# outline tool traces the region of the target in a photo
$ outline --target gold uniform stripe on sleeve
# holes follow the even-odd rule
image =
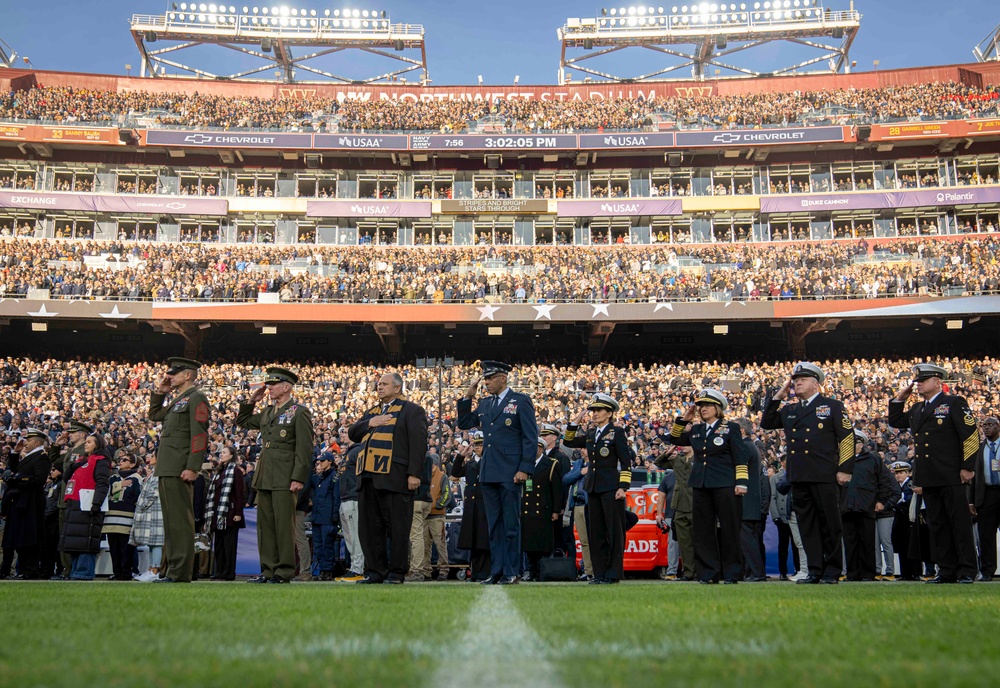
[[[671,429],[671,437],[678,438],[682,436],[685,426],[681,424],[674,423]]]
[[[840,455],[839,466],[854,458],[854,443],[852,437],[845,437],[840,444]]]
[[[620,471],[620,482],[631,482],[631,471],[627,470]]]
[[[749,475],[747,468],[743,466],[736,466],[735,476],[737,480],[742,479],[748,479]]]
[[[575,439],[576,434],[576,430],[567,430],[565,434],[565,440],[571,441]]]
[[[980,443],[978,434],[974,434],[964,441],[964,459],[968,459],[977,453],[980,447]]]
[[[844,428],[849,430],[853,429],[853,427],[851,421],[846,415],[842,417],[842,423]]]

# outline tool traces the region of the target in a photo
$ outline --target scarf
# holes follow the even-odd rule
[[[212,508],[215,500],[216,484],[215,480],[210,481],[206,503],[204,520],[207,528],[212,528],[213,516],[215,517],[215,530],[225,530],[227,526],[227,520],[231,497],[231,491],[235,481],[235,465],[232,461],[223,465],[221,470],[222,484],[219,493],[219,505],[217,509]]]
[[[363,439],[364,449],[361,459],[357,464],[356,473],[360,475],[365,472],[380,474],[389,474],[392,465],[393,436],[395,425],[402,407],[402,399],[397,398],[390,406],[386,413],[392,418],[386,425],[370,429]],[[382,403],[371,408],[366,415],[370,417],[381,414]]]

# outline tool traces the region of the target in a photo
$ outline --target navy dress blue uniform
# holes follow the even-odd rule
[[[743,562],[740,538],[742,507],[734,488],[738,486],[747,487],[749,455],[739,425],[720,419],[710,425],[701,422],[685,432],[686,422],[678,417],[672,426],[669,442],[679,446],[691,446],[694,451],[694,461],[688,484],[693,490],[693,530],[696,575],[701,582],[717,582],[721,577],[728,582],[736,582],[743,578]]]
[[[541,557],[551,555],[556,546],[556,541],[552,515],[558,515],[563,506],[562,489],[562,468],[558,460],[543,453],[537,462],[529,479],[526,483],[522,506],[522,548],[528,559],[528,570],[535,580],[539,579]]]
[[[979,430],[964,397],[942,393],[927,401],[920,401],[905,410],[905,402],[894,399],[889,402],[888,420],[891,427],[910,430],[914,439],[913,486],[922,488],[931,540],[939,569],[939,581],[952,582],[959,578],[973,580],[977,572],[977,560],[966,488],[962,483],[960,471],[976,471],[980,447]],[[927,379],[921,369],[925,368],[939,376],[945,372],[936,366],[917,366],[917,380]]]
[[[837,473],[853,473],[854,441],[853,425],[845,413],[843,402],[817,393],[813,399],[781,405],[781,401],[772,397],[764,410],[761,425],[764,429],[784,429],[788,448],[786,475],[792,487],[793,505],[809,569],[809,576],[837,582],[843,568],[842,529]],[[811,364],[798,364],[792,377],[817,371]],[[808,366],[811,372],[799,373],[802,366]]]
[[[624,574],[624,554],[626,533],[625,500],[614,498],[618,489],[628,490],[631,484],[632,452],[628,445],[624,428],[609,423],[602,428],[591,428],[582,433],[575,424],[569,423],[563,445],[573,448],[586,448],[590,467],[584,481],[584,489],[588,496],[587,509],[587,529],[595,582],[616,582],[622,579]]]
[[[480,427],[483,435],[483,451],[480,463],[479,482],[489,527],[491,559],[491,577],[496,579],[502,576],[509,579],[519,576],[521,565],[520,520],[521,486],[514,482],[515,473],[522,472],[529,475],[533,472],[537,448],[538,430],[534,407],[528,395],[505,388],[500,399],[493,395],[481,399],[476,408],[472,409],[472,400],[466,397],[457,401],[458,427],[464,430]],[[483,361],[484,376],[510,372],[510,366]]]
[[[471,560],[470,565],[473,580],[482,581],[490,576],[490,545],[488,523],[483,500],[481,487],[479,483],[480,461],[476,456],[468,459],[457,453],[452,466],[452,476],[458,478],[464,477],[466,481],[463,502],[463,509],[458,542],[458,548],[471,551]],[[482,438],[480,434],[473,439],[473,443],[482,446]]]

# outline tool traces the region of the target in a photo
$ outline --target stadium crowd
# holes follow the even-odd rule
[[[31,288],[46,289],[56,298],[253,301],[260,292],[278,293],[285,302],[533,303],[550,302],[632,302],[659,299],[695,300],[726,299],[738,300],[860,298],[950,294],[954,288],[974,295],[1000,290],[1000,265],[996,262],[997,242],[989,235],[948,242],[930,239],[885,242],[862,240],[832,244],[812,243],[781,245],[717,245],[685,248],[620,246],[614,250],[573,247],[484,247],[423,249],[358,247],[286,247],[251,245],[223,246],[17,239],[0,242],[0,295],[23,296]],[[104,259],[103,264],[87,265],[87,258]],[[293,271],[282,262],[298,261]]]
[[[653,116],[689,128],[750,128],[766,126],[976,118],[996,116],[1000,111],[995,88],[980,89],[953,82],[821,91],[765,92],[747,95],[552,101],[529,99],[401,101],[321,98],[273,99],[137,91],[115,92],[73,87],[39,87],[0,94],[0,119],[62,123],[88,123],[116,125],[141,119],[149,126],[237,129],[277,129],[293,131],[420,131],[461,132],[478,120],[493,122],[510,132],[571,132],[589,130],[642,130],[653,126]]]
[[[788,375],[790,362],[680,361],[672,363],[579,365],[568,362],[521,365],[510,375],[510,386],[531,396],[540,428],[546,423],[563,432],[568,421],[598,392],[616,398],[621,408],[615,422],[624,428],[633,457],[632,472],[634,484],[658,483],[663,476],[655,461],[666,448],[671,424],[692,401],[697,390],[707,386],[728,390],[729,418],[748,418],[748,436],[759,449],[761,475],[780,474],[788,443],[783,434],[760,429],[762,409]],[[113,464],[112,480],[132,477],[132,508],[136,526],[144,528],[132,544],[163,545],[153,514],[140,519],[135,504],[155,510],[155,486],[148,488],[161,430],[158,424],[147,419],[150,397],[163,373],[160,362],[90,357],[74,360],[33,357],[0,361],[0,470],[13,466],[31,428],[55,441],[81,423],[90,429]],[[908,432],[889,428],[886,402],[911,379],[913,360],[856,358],[825,361],[825,394],[841,400],[852,425],[866,435],[870,450],[886,465],[913,459],[915,438]],[[313,455],[343,469],[349,446],[345,430],[374,404],[380,372],[373,364],[308,362],[297,365],[300,378],[294,400],[311,408],[315,433]],[[210,483],[222,463],[232,462],[247,479],[238,507],[254,505],[254,494],[249,487],[261,449],[257,431],[237,427],[237,408],[264,379],[265,367],[257,361],[230,360],[203,366],[198,384],[213,406],[203,477]],[[477,364],[461,364],[443,371],[443,401],[439,412],[436,373],[409,365],[397,369],[405,382],[404,397],[426,408],[428,419],[428,451],[439,458],[439,467],[447,474],[460,453],[467,458],[470,434],[457,428],[458,400],[469,380],[476,378]],[[1000,414],[1000,358],[960,358],[941,360],[951,392],[965,397],[977,420]],[[309,580],[308,546],[299,550],[302,580]],[[59,496],[49,488],[47,518],[53,517]],[[13,552],[6,552],[0,574],[10,575]],[[46,578],[58,566],[55,557],[49,557]],[[463,481],[455,479],[451,488],[461,496]]]

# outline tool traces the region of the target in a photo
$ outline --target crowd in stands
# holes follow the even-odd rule
[[[815,91],[767,92],[741,95],[590,100],[550,100],[526,99],[405,101],[401,100],[312,98],[296,99],[217,96],[199,93],[114,92],[72,87],[43,87],[0,93],[0,119],[65,123],[82,122],[113,125],[142,119],[146,126],[174,126],[232,129],[274,129],[304,131],[337,130],[355,132],[417,130],[461,133],[474,121],[490,122],[507,132],[571,132],[589,130],[640,130],[650,128],[656,119],[691,128],[747,128],[786,125],[979,118],[1000,115],[1000,103],[993,88],[981,89],[953,82]]]
[[[1000,264],[996,259],[998,242],[989,235],[948,242],[930,239],[883,242],[864,240],[834,243],[709,245],[684,249],[668,246],[622,246],[613,250],[575,247],[474,247],[462,248],[290,247],[251,245],[195,245],[13,239],[0,243],[0,297],[24,296],[30,288],[48,289],[54,298],[255,301],[259,292],[278,293],[285,302],[370,302],[451,303],[636,302],[655,300],[739,300],[861,298],[952,294],[954,289],[971,294],[1000,292]],[[295,272],[283,261],[297,261]],[[98,264],[86,265],[87,258],[98,258]]]

